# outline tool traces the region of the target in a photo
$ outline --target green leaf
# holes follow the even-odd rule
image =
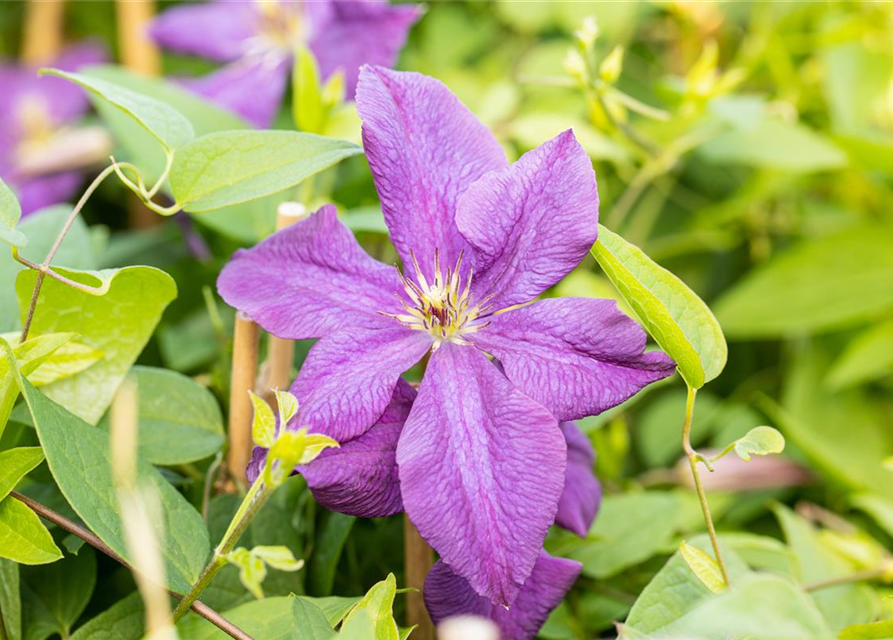
[[[298,184],[312,175],[362,151],[360,147],[351,143],[306,133],[282,131],[228,131],[209,134],[192,142],[176,154],[171,173],[171,188],[177,203],[188,212],[200,212],[209,211],[270,195]]]
[[[280,423],[284,424],[288,424],[297,413],[298,409],[298,401],[296,397],[288,391],[277,390],[275,392]]]
[[[886,285],[893,279],[893,228],[867,225],[851,228],[819,239],[805,241],[771,260],[764,266],[749,273],[715,304],[717,315],[728,336],[740,339],[768,338],[828,331],[865,321],[893,308],[893,288]]]
[[[293,617],[292,600],[295,596],[285,596],[253,601],[220,613],[228,620],[254,638],[261,640],[292,640]],[[208,621],[193,615],[183,619],[177,626],[180,638],[192,640],[230,640],[230,636]]]
[[[0,557],[9,559],[22,564],[44,564],[54,562],[62,558],[62,554],[54,542],[50,533],[32,510],[14,498],[9,496],[0,501]]]
[[[178,373],[162,369],[136,365],[128,373],[127,378],[136,385],[139,430],[138,441],[140,457],[153,464],[170,466],[204,459],[220,450],[224,442],[222,414],[216,398],[209,390],[188,377]],[[110,426],[110,419],[107,413],[100,423],[101,427],[108,430]]]
[[[103,352],[103,359],[75,376],[54,382],[42,388],[48,396],[91,424],[96,424],[110,404],[116,390],[149,339],[164,310],[176,295],[176,285],[169,275],[157,269],[143,266],[135,266],[121,269],[87,272],[58,269],[60,273],[80,283],[100,288],[101,295],[95,295],[74,289],[52,279],[47,279],[42,287],[32,325],[32,333],[39,334],[72,330],[80,334],[79,342]],[[16,283],[21,308],[26,309],[30,300],[37,272],[29,270],[20,274]]]
[[[251,548],[251,554],[261,559],[267,565],[281,571],[293,572],[302,568],[304,564],[303,560],[295,559],[294,555],[291,550],[287,547],[279,545],[261,545]]]
[[[21,208],[17,198],[9,187],[1,178],[0,180],[0,239],[9,244],[16,247],[21,248],[27,245],[27,237],[20,231],[15,228],[21,217]]]
[[[119,65],[97,65],[80,69],[83,75],[113,84],[152,98],[173,108],[189,121],[196,137],[216,131],[250,128],[248,124],[234,114],[207,101],[168,80],[137,74]],[[129,160],[139,167],[146,182],[151,185],[160,177],[165,167],[166,159],[164,151],[157,146],[152,135],[131,117],[106,101],[97,101],[96,108],[103,120],[109,127]]]
[[[605,496],[601,504],[599,514],[585,540],[570,537],[566,547],[555,550],[558,555],[564,555],[583,564],[583,574],[596,579],[604,579],[615,575],[652,557],[670,544],[678,527],[680,512],[680,503],[672,493],[653,492],[629,493]]]
[[[258,445],[266,448],[270,448],[274,442],[276,429],[276,419],[269,405],[261,398],[249,390],[250,396],[253,408],[252,433],[252,439]]]
[[[128,115],[154,137],[169,152],[179,148],[191,141],[195,137],[191,123],[178,111],[164,102],[106,80],[80,73],[74,73],[53,69],[43,69],[40,74],[60,77],[75,83],[90,91],[92,95],[98,97]]]
[[[37,211],[22,220],[18,228],[28,239],[28,246],[19,253],[35,263],[41,263],[70,214],[73,207],[66,205],[59,205]],[[78,269],[93,269],[97,266],[93,244],[89,230],[80,215],[75,220],[64,239],[54,259],[54,263]],[[12,258],[11,252],[0,251],[0,332],[12,331],[21,328],[15,286],[16,276],[27,268]]]
[[[828,375],[828,382],[837,389],[843,388],[876,380],[889,375],[893,369],[893,319],[871,327],[858,335],[847,346],[843,353],[834,363]]]
[[[145,609],[139,592],[134,591],[78,628],[69,640],[142,640],[145,634]]]
[[[776,505],[773,509],[789,546],[794,550],[798,563],[798,577],[801,584],[808,584],[846,576],[854,573],[855,569],[849,562],[826,545],[810,523],[783,505]],[[820,589],[810,594],[831,628],[837,632],[848,625],[869,622],[875,619],[879,606],[877,597],[867,585],[854,583]]]
[[[396,591],[396,580],[394,574],[389,574],[387,578],[372,587],[365,596],[347,616],[344,621],[342,631],[344,636],[344,630],[352,626],[352,621],[356,624],[355,618],[368,615],[374,628],[374,640],[399,640],[399,632],[392,612]]]
[[[737,440],[734,444],[735,451],[740,458],[745,461],[749,461],[752,455],[765,455],[781,453],[784,449],[785,445],[785,440],[781,433],[772,427],[764,426],[760,426],[750,430],[744,437]]]
[[[89,425],[48,398],[26,381],[23,381],[23,393],[33,420],[51,472],[67,501],[92,531],[124,559],[131,559],[120,519],[120,510],[112,474],[109,441],[106,433]],[[208,555],[210,548],[207,530],[201,517],[179,492],[166,482],[157,470],[143,460],[139,460],[136,469],[138,485],[154,488],[158,493],[163,517],[153,524],[154,534],[165,557],[168,584],[173,589],[185,593],[198,576]]]
[[[399,640],[399,636],[381,636],[369,611],[363,610],[361,611],[356,611],[356,615],[353,615],[345,621],[337,637],[343,640],[378,640],[393,637],[397,640]]]
[[[323,517],[323,523],[316,538],[317,542],[311,555],[308,570],[308,576],[310,584],[310,592],[319,596],[323,596],[331,594],[334,582],[336,568],[341,557],[344,546],[355,522],[355,517],[335,512],[327,512]]]
[[[292,75],[294,91],[292,106],[293,118],[298,129],[305,132],[320,134],[324,132],[327,110],[322,98],[319,73],[315,58],[311,52],[304,46],[300,46],[297,51]]]
[[[36,386],[43,386],[73,376],[88,368],[102,359],[103,353],[99,350],[72,340],[62,345],[43,361],[35,371],[26,377]],[[59,334],[47,334],[51,335],[61,335]]]
[[[292,605],[294,625],[291,640],[329,640],[336,635],[331,625],[323,612],[306,598],[294,597]]]
[[[699,148],[699,153],[711,163],[743,165],[768,168],[797,173],[805,173],[837,169],[847,166],[848,156],[828,139],[804,126],[767,117],[762,119],[755,127],[734,129],[711,140]]]
[[[68,555],[61,561],[45,567],[34,567],[23,570],[22,575],[25,632],[25,640],[43,640],[57,633],[63,638],[69,638],[72,627],[87,606],[96,584],[97,572],[95,555],[91,547],[76,555]]]
[[[849,500],[854,507],[866,513],[889,535],[893,538],[893,500],[888,499],[872,493],[865,492],[850,496]]]
[[[620,635],[622,639],[645,638],[689,638],[693,640],[726,640],[730,637],[739,638],[750,637],[762,640],[829,640],[833,637],[815,606],[806,595],[787,580],[775,576],[751,573],[738,555],[721,540],[722,553],[730,574],[732,586],[719,594],[712,593],[693,573],[679,551],[671,558],[642,592],[632,609]],[[710,548],[709,538],[702,536],[691,541],[692,546],[704,551]]]
[[[4,499],[15,487],[21,479],[43,461],[44,455],[40,447],[22,447],[0,452],[0,500]]]
[[[675,360],[683,379],[694,388],[699,388],[720,374],[727,361],[727,347],[721,327],[706,304],[675,275],[655,263],[637,247],[600,225],[598,240],[591,252],[604,271],[654,339],[669,356]]]
[[[14,562],[0,557],[0,610],[3,616],[3,623],[10,640],[22,640],[22,627],[21,622],[22,612],[20,594],[20,581],[19,566]]]
[[[720,568],[716,560],[705,552],[693,546],[687,544],[683,541],[680,545],[679,551],[683,559],[698,579],[713,593],[718,594],[725,590],[727,586],[724,581]]]
[[[224,557],[227,562],[239,568],[239,578],[245,588],[259,600],[264,598],[262,584],[267,572],[264,562],[260,558],[253,555],[245,548],[240,547],[235,549]]]
[[[886,620],[882,621],[864,624],[851,625],[841,630],[838,636],[838,640],[893,640],[893,620]]]

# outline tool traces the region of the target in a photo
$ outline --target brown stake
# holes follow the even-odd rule
[[[404,515],[404,534],[406,586],[418,590],[407,594],[407,622],[410,626],[418,625],[412,634],[413,640],[435,640],[435,635],[434,627],[425,607],[423,595],[424,582],[427,575],[434,562],[433,550],[420,535],[408,516]]]
[[[30,64],[39,65],[51,62],[61,50],[63,38],[64,6],[63,0],[29,0],[26,6],[21,55],[23,61]]]
[[[242,312],[237,312],[235,322],[231,384],[229,422],[229,445],[227,463],[229,475],[241,488],[247,484],[245,471],[250,458],[252,446],[251,429],[253,410],[248,390],[254,390],[258,361],[258,345],[260,329],[257,324]]]
[[[292,369],[294,357],[294,344],[292,340],[283,339],[270,335],[268,345],[268,357],[265,367],[265,391],[263,396],[275,409],[275,401],[273,393],[275,389],[285,390],[289,388],[292,381]],[[301,204],[294,202],[285,202],[278,207],[276,231],[279,231],[289,226],[302,218],[306,215],[306,208]]]
[[[116,0],[116,12],[117,36],[121,60],[124,66],[137,73],[149,76],[157,76],[161,74],[161,56],[157,47],[147,34],[148,25],[155,13],[155,0]],[[138,229],[154,227],[162,222],[162,217],[146,208],[135,194],[129,193],[128,198],[128,210],[130,226]]]

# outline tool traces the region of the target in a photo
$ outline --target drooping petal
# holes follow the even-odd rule
[[[492,304],[497,310],[529,301],[557,282],[579,264],[597,238],[598,192],[591,160],[569,130],[524,155],[511,167],[486,175],[472,185],[459,198],[456,223],[461,234],[474,249],[474,291],[479,298],[487,294],[495,294]]]
[[[393,6],[386,2],[342,0],[328,4],[327,19],[324,24],[315,25],[309,45],[317,59],[322,77],[326,78],[339,69],[344,72],[347,98],[353,99],[361,65],[367,64],[393,67],[400,50],[404,44],[409,30],[421,14],[420,8],[413,5]]]
[[[311,350],[290,391],[298,398],[301,408],[295,426],[309,426],[311,431],[326,434],[342,444],[362,435],[380,418],[391,401],[394,389],[401,374],[418,362],[433,345],[430,334],[405,328],[394,320],[390,325],[372,329],[354,327],[323,337]]]
[[[556,517],[556,524],[582,537],[586,536],[596,516],[601,500],[602,493],[601,486],[594,473],[595,453],[588,439],[574,422],[563,422],[558,425],[565,436],[568,452],[568,459],[564,489],[560,500]]]
[[[180,83],[189,90],[234,113],[258,128],[269,128],[279,110],[289,74],[290,62],[287,56],[272,53],[264,56],[249,56],[224,66],[208,75],[198,78],[179,79]]]
[[[533,640],[553,609],[558,606],[579,575],[582,565],[574,561],[550,556],[544,551],[540,551],[532,572],[522,587],[515,602],[508,609],[494,604],[474,591],[465,579],[458,575],[443,561],[436,563],[426,578],[424,589],[424,597],[429,614],[435,623],[450,617],[470,614],[489,618],[497,624],[501,632],[501,640]]]
[[[252,40],[259,32],[261,16],[256,3],[225,0],[218,0],[204,4],[193,4],[174,7],[162,13],[151,22],[149,35],[161,46],[170,50],[218,61],[235,60],[249,51],[252,45]]]
[[[78,191],[84,180],[82,174],[75,172],[65,172],[57,174],[36,178],[29,179],[13,186],[21,205],[23,217],[46,207],[70,201]]]
[[[402,311],[393,294],[403,289],[394,269],[376,261],[363,250],[352,233],[338,220],[334,206],[325,206],[305,220],[296,223],[270,237],[251,249],[237,252],[222,271],[217,283],[219,293],[228,304],[245,312],[267,331],[282,338],[295,339],[317,338],[340,329],[382,327],[392,327],[396,322],[377,313]]]
[[[503,151],[492,135],[444,85],[435,79],[416,73],[398,72],[378,67],[365,66],[361,69],[356,99],[358,111],[363,121],[363,138],[365,150],[392,239],[404,263],[410,264],[410,250],[414,251],[426,276],[432,276],[435,248],[439,249],[441,262],[445,267],[454,265],[465,243],[455,227],[456,201],[469,185],[487,172],[505,167],[507,163]]]
[[[560,420],[573,420],[600,413],[626,400],[648,384],[671,375],[676,366],[663,352],[644,352],[646,334],[633,320],[618,310],[614,300],[579,298],[558,298],[544,300],[492,317],[490,326],[470,337],[478,346],[499,359],[508,378],[525,393],[545,406]]]
[[[532,570],[547,531],[554,520],[563,486],[567,457],[566,446],[556,421],[544,408],[517,390],[479,350],[446,342],[432,354],[421,387],[398,444],[397,456],[404,508],[424,538],[456,572],[467,579],[474,590],[500,605],[510,605]]]
[[[398,380],[390,403],[381,418],[363,435],[344,444],[338,449],[327,449],[313,462],[300,470],[306,479],[315,499],[326,508],[350,515],[370,518],[391,516],[403,510],[396,460],[396,450],[398,439],[417,393],[403,380]]]

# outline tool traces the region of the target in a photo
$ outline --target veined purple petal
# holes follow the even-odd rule
[[[502,640],[533,640],[553,609],[558,606],[579,575],[582,565],[577,562],[551,556],[541,550],[532,572],[521,588],[515,601],[508,609],[494,604],[474,591],[465,579],[458,575],[443,561],[436,563],[426,578],[424,592],[426,606],[433,621],[437,623],[447,618],[462,615],[476,615],[493,620],[500,628]]]
[[[368,64],[392,67],[406,39],[409,30],[421,14],[421,9],[414,5],[403,5],[393,6],[386,2],[376,2],[349,0],[343,0],[330,3],[326,22],[314,29],[309,45],[317,59],[322,77],[326,78],[340,68],[344,73],[347,98],[353,99],[361,65]]]
[[[373,259],[362,249],[354,236],[337,218],[335,206],[327,205],[306,219],[296,223],[270,237],[251,249],[238,251],[222,271],[217,283],[219,293],[228,304],[245,312],[267,331],[282,338],[295,339],[317,338],[340,329],[360,329],[395,326],[396,322],[377,313],[402,311],[393,294],[402,289],[396,270]]]
[[[342,444],[366,433],[385,411],[391,400],[395,386],[402,373],[418,362],[432,346],[433,340],[429,334],[409,329],[393,321],[388,327],[374,329],[357,326],[323,337],[311,350],[291,390],[301,403],[297,426],[309,426],[311,431],[326,434]]]
[[[445,342],[432,354],[421,387],[398,444],[397,455],[404,508],[424,538],[457,573],[467,579],[474,590],[498,605],[511,605],[532,570],[547,531],[554,520],[563,486],[567,457],[566,446],[556,421],[544,408],[514,388],[481,351],[468,347]]]
[[[435,79],[417,73],[397,72],[379,67],[364,66],[361,70],[357,93],[357,107],[363,122],[363,138],[365,150],[393,242],[405,264],[411,264],[410,251],[414,251],[426,276],[430,278],[433,271],[435,249],[439,249],[441,263],[445,268],[456,263],[459,253],[466,245],[455,226],[456,202],[469,185],[487,172],[505,167],[507,163],[503,151],[492,135],[444,85]]]
[[[160,14],[150,25],[149,34],[162,47],[181,53],[194,55],[217,61],[229,61],[237,59],[249,51],[260,27],[260,13],[256,2],[224,0],[218,0],[204,4],[193,4],[174,7]]]
[[[234,113],[258,128],[269,128],[279,110],[289,74],[291,61],[287,56],[274,53],[267,55],[249,56],[224,66],[208,75],[198,78],[185,78],[179,79],[180,84],[217,105]]]
[[[398,380],[390,403],[381,418],[363,435],[342,445],[337,449],[327,449],[313,462],[300,470],[306,479],[315,499],[326,508],[350,515],[369,518],[391,516],[403,510],[396,460],[396,450],[398,439],[417,393],[403,380]]]
[[[83,182],[83,175],[77,172],[67,172],[29,179],[20,183],[12,185],[20,202],[23,216],[27,216],[39,210],[52,205],[68,202],[77,192]]]
[[[246,477],[248,482],[253,484],[262,471],[266,461],[268,449],[260,446],[254,446],[252,450],[252,454],[247,467],[246,468]]]
[[[532,398],[541,403],[561,421],[578,419],[590,415],[596,415],[626,400],[648,384],[671,375],[676,366],[663,352],[644,352],[646,334],[633,320],[619,311],[614,300],[582,298],[557,298],[544,300],[491,317],[491,326],[470,337],[478,346],[499,359],[512,383]]]
[[[558,425],[565,437],[568,453],[568,459],[564,490],[560,499],[556,519],[556,524],[582,537],[586,536],[597,514],[602,494],[601,486],[594,473],[595,453],[588,439],[574,422],[563,422]]]
[[[557,282],[579,264],[597,238],[598,192],[591,160],[569,130],[524,155],[511,167],[486,175],[474,183],[459,197],[456,224],[463,237],[474,249],[474,290],[479,296],[495,294],[492,304],[497,310],[528,302]]]

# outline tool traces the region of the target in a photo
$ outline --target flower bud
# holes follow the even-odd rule
[[[584,49],[590,49],[594,44],[600,32],[597,23],[595,16],[589,16],[584,19],[582,27],[575,31],[575,36]]]
[[[618,44],[602,62],[599,68],[599,76],[605,83],[614,84],[618,79],[621,73],[623,65],[624,50],[622,46]]]
[[[570,49],[564,61],[564,67],[566,72],[573,77],[579,80],[583,80],[585,78],[586,70],[586,65],[584,60],[580,53],[576,50]]]

